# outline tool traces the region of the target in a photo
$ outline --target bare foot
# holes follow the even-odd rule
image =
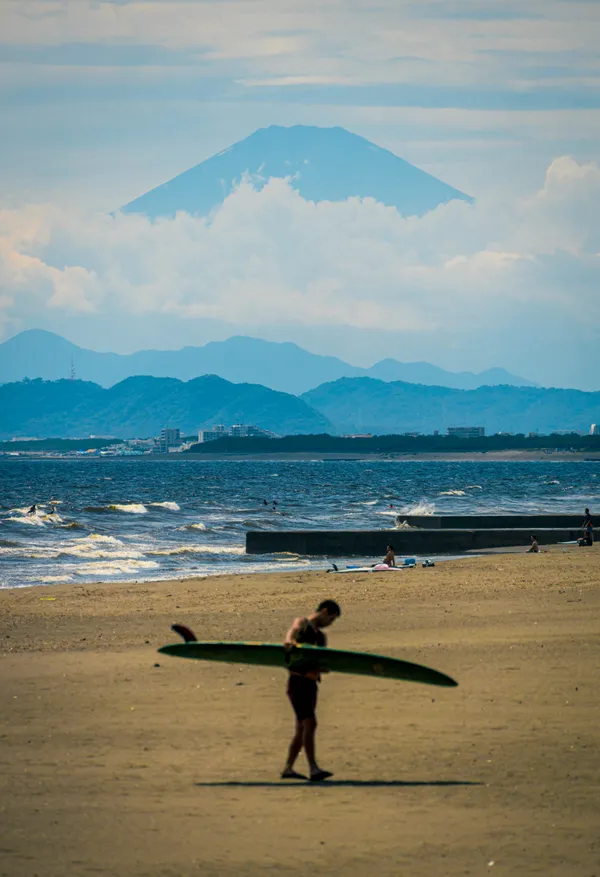
[[[318,769],[311,772],[310,779],[311,782],[320,782],[325,780],[333,776],[333,773],[324,770]]]
[[[281,775],[281,779],[288,779],[307,780],[308,778],[304,775],[297,772],[291,768],[285,768]]]

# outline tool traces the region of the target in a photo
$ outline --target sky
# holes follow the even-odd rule
[[[331,353],[362,366],[389,355],[404,361],[426,360],[452,370],[479,370],[498,365],[545,385],[600,389],[600,370],[596,364],[600,335],[600,3],[575,0],[302,0],[141,0],[1,0],[0,19],[0,340],[34,327],[51,329],[86,347],[123,352],[152,347],[175,348],[239,334],[294,341],[317,353]],[[266,125],[340,125],[375,142],[475,198],[475,205],[453,203],[416,219],[374,203],[313,204],[300,198],[289,183],[274,181],[258,193],[245,183],[210,220],[185,216],[155,223],[111,211]]]

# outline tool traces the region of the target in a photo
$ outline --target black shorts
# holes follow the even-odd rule
[[[290,674],[287,689],[287,693],[295,713],[298,721],[302,721],[306,719],[314,718],[317,701],[318,691],[318,686],[316,681],[300,675]]]

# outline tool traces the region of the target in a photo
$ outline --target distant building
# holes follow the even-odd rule
[[[448,436],[463,438],[476,438],[485,436],[485,427],[475,427],[469,426],[467,427],[448,427],[447,432]]]
[[[198,439],[199,443],[216,440],[225,437],[242,438],[259,436],[260,437],[276,437],[274,433],[250,424],[234,424],[228,427],[221,424],[214,426],[208,430],[201,430],[198,434]]]
[[[589,434],[593,436],[600,435],[600,424],[591,424]]]
[[[170,451],[170,449],[179,447],[181,444],[181,434],[179,428],[162,428],[159,440],[159,449],[162,454]]]
[[[224,425],[220,424],[214,426],[210,429],[206,430],[200,430],[198,434],[198,442],[201,443],[212,441],[229,436],[229,430]]]

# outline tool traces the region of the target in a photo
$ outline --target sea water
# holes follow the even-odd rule
[[[394,527],[397,514],[481,514],[558,512],[580,514],[600,505],[600,464],[592,462],[544,462],[339,461],[233,461],[125,459],[46,460],[0,459],[0,588],[69,582],[153,580],[225,572],[277,571],[327,566],[323,559],[284,555],[246,556],[244,546],[247,529],[384,529]],[[34,502],[39,510],[34,516],[26,513]]]

